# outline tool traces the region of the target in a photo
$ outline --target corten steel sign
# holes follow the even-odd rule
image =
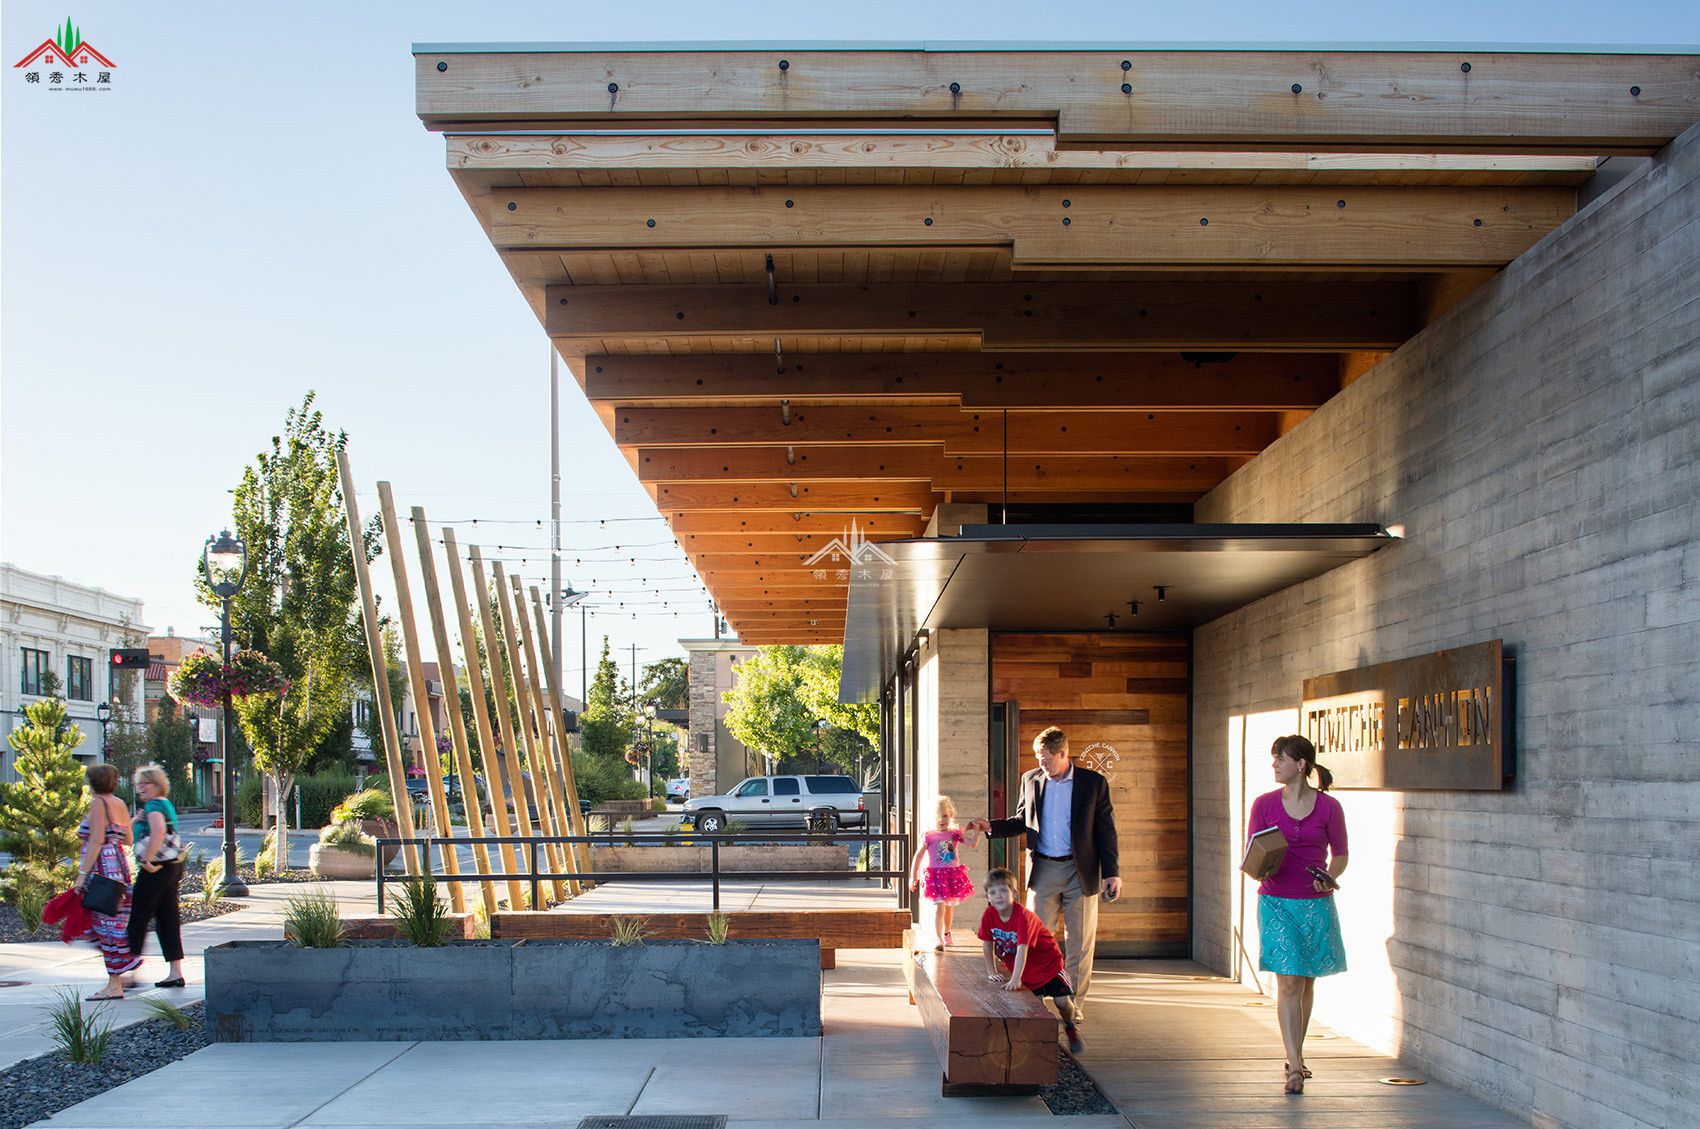
[[[1336,788],[1406,790],[1501,790],[1512,777],[1507,666],[1500,639],[1479,644],[1304,680],[1300,731],[1315,744],[1319,758],[1331,769]]]

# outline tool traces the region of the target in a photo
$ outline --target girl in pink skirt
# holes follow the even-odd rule
[[[959,849],[965,843],[970,849],[976,845],[977,833],[971,828],[965,832],[956,823],[956,811],[950,797],[940,796],[937,805],[936,829],[926,833],[911,865],[911,890],[920,887],[922,864],[926,860],[924,896],[935,903],[935,950],[942,951],[952,942],[951,930],[954,908],[975,892],[967,867],[959,858]]]

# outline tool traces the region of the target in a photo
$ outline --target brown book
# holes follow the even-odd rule
[[[1288,848],[1288,842],[1277,826],[1271,826],[1254,833],[1248,841],[1240,867],[1241,871],[1252,878],[1260,881],[1269,877],[1280,867]]]

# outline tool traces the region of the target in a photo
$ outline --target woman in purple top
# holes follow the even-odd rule
[[[1246,838],[1271,826],[1278,827],[1289,845],[1280,867],[1259,886],[1260,970],[1276,973],[1278,1018],[1287,1055],[1285,1091],[1300,1095],[1311,1072],[1304,1064],[1303,1049],[1312,1011],[1315,978],[1345,971],[1346,965],[1340,926],[1332,892],[1348,861],[1344,813],[1338,801],[1326,794],[1332,782],[1331,772],[1317,763],[1314,745],[1301,735],[1279,737],[1272,746],[1272,771],[1281,788],[1257,797],[1251,808]],[[1307,779],[1314,771],[1318,782],[1313,788]]]

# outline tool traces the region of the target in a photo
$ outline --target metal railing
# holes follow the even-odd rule
[[[448,883],[523,882],[529,885],[531,907],[542,906],[542,884],[560,881],[644,881],[705,880],[711,884],[713,911],[720,910],[722,878],[757,880],[849,881],[879,879],[883,889],[890,889],[895,878],[899,907],[908,905],[906,836],[901,833],[876,833],[866,828],[856,831],[757,831],[704,833],[677,831],[655,832],[600,831],[584,835],[517,837],[449,837],[381,838],[377,840],[377,911],[385,912],[385,884],[406,883],[413,875],[387,875],[381,861],[385,847],[417,850],[421,872],[431,873],[435,881]],[[553,871],[543,852],[552,844],[583,844],[589,847],[708,846],[710,869],[677,871]],[[721,866],[721,847],[746,844],[829,845],[861,844],[870,869],[757,871],[741,869],[725,873]],[[433,868],[432,850],[511,846],[523,852],[526,869],[519,873],[498,872],[483,874],[470,870],[450,874]],[[881,869],[872,868],[871,847],[880,845]],[[890,855],[895,854],[900,865],[891,867]]]

